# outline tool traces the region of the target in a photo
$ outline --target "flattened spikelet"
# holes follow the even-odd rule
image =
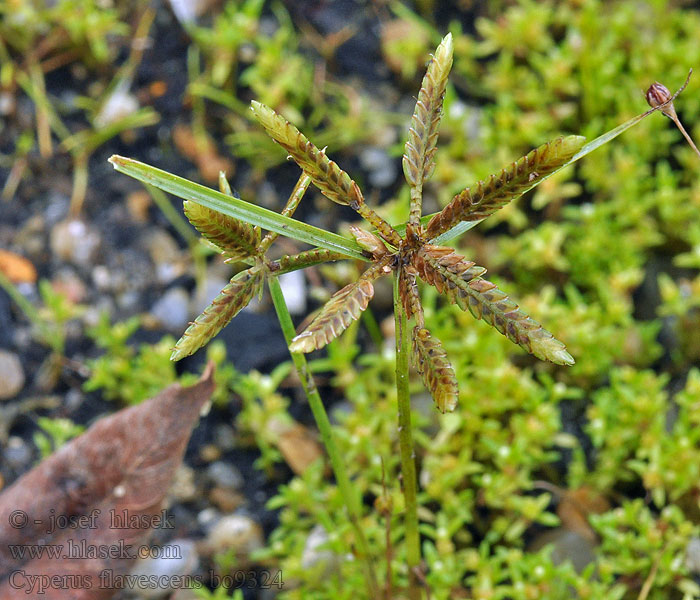
[[[446,293],[484,274],[486,269],[475,264],[456,253],[452,248],[426,244],[412,255],[412,263],[418,274],[425,282],[435,286],[439,293]]]
[[[423,311],[416,282],[416,278],[417,272],[412,265],[407,265],[399,271],[399,296],[402,302],[404,310],[408,319],[415,315],[419,326],[423,327],[424,323]]]
[[[255,256],[257,246],[260,241],[260,234],[250,225],[194,202],[186,200],[183,204],[185,214],[189,221],[204,237],[222,250],[228,258],[238,259]]]
[[[417,224],[422,212],[422,186],[432,173],[439,127],[447,78],[452,65],[453,44],[451,34],[447,34],[439,45],[423,79],[409,130],[402,162],[405,176],[411,188],[410,222]]]
[[[536,185],[544,178],[563,165],[580,150],[586,139],[580,136],[569,136],[544,144],[501,171],[498,175],[492,175],[487,181],[482,181],[456,195],[448,205],[431,219],[426,228],[427,239],[432,239],[444,233],[462,221],[477,221],[489,216]]]
[[[304,331],[295,337],[290,345],[290,351],[307,353],[321,348],[340,335],[366,308],[374,293],[372,281],[383,274],[389,258],[373,265],[364,272],[357,281],[346,286],[334,294]]]
[[[558,340],[540,324],[518,308],[518,304],[513,301],[502,291],[492,283],[481,278],[477,278],[466,284],[465,289],[467,293],[467,307],[474,316],[487,322],[515,343],[542,360],[546,360],[561,365],[573,365],[575,361],[571,355],[567,352],[564,344]]]
[[[431,394],[438,409],[443,413],[453,411],[458,401],[458,386],[454,371],[439,340],[430,334],[426,328],[415,327],[413,331],[413,356],[416,369],[421,374],[424,384]]]
[[[361,205],[364,201],[359,188],[346,172],[341,169],[336,163],[328,158],[325,153],[308,140],[297,128],[269,107],[256,101],[251,101],[251,109],[258,120],[272,138],[284,148],[299,166],[326,197],[337,203],[345,205]]]
[[[190,325],[176,344],[171,355],[171,360],[176,361],[192,354],[205,345],[230,322],[233,317],[248,304],[255,295],[259,292],[264,279],[264,270],[256,266],[241,272],[234,276],[207,308]]]
[[[350,229],[351,233],[359,245],[362,249],[371,253],[374,259],[378,259],[386,255],[388,251],[383,241],[377,236],[358,227],[350,225]]]

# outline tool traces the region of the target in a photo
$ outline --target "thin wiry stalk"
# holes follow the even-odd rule
[[[409,386],[409,360],[410,352],[408,324],[399,291],[399,277],[397,272],[394,283],[394,306],[396,349],[396,378],[398,413],[398,426],[405,509],[404,525],[405,533],[406,560],[409,571],[409,585],[408,596],[410,600],[420,600],[421,595],[417,574],[421,559],[420,543],[417,510],[417,483],[411,419],[411,412]]]
[[[372,555],[361,524],[361,505],[359,495],[352,485],[340,453],[337,447],[330,422],[303,353],[289,351],[296,369],[329,457],[337,485],[344,500],[350,521],[354,530],[361,560],[364,568],[369,598],[379,598],[379,586],[372,560]],[[277,277],[269,276],[268,285],[279,322],[288,347],[296,333]]]
[[[284,208],[282,209],[281,214],[285,216],[292,217],[311,182],[311,178],[304,173],[302,173],[295,186]],[[258,247],[257,251],[261,255],[265,253],[277,238],[279,234],[275,232],[270,231],[266,235]]]

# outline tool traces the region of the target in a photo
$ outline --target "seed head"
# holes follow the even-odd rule
[[[653,108],[655,108],[671,99],[671,92],[662,84],[655,81],[648,89],[646,93],[646,98],[649,105]]]

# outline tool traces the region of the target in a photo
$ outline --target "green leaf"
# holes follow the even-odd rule
[[[319,246],[335,252],[340,252],[348,257],[368,261],[361,248],[356,243],[341,236],[315,227],[225,194],[132,159],[114,155],[109,160],[117,170],[145,183],[156,187],[183,199],[192,201],[229,216],[314,246]]]

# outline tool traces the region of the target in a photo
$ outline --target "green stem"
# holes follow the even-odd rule
[[[349,518],[354,529],[360,553],[365,569],[369,598],[379,598],[379,587],[374,568],[369,546],[361,525],[361,516],[360,499],[352,485],[340,453],[337,448],[329,419],[310,371],[304,354],[290,352],[291,356],[321,435],[322,440],[328,454],[337,484],[345,503]],[[271,276],[267,278],[273,302],[287,345],[289,345],[296,333],[277,277]]]
[[[398,410],[398,425],[404,499],[405,499],[405,534],[406,558],[409,571],[409,599],[420,600],[421,596],[417,573],[421,560],[417,510],[417,486],[414,449],[412,435],[410,395],[409,390],[409,340],[408,323],[399,292],[399,273],[397,272],[394,284],[394,304],[396,347],[396,379]]]
[[[303,197],[311,181],[310,177],[303,172],[293,190],[285,206],[281,212],[282,216],[292,217],[295,211]],[[259,245],[257,250],[258,254],[265,254],[271,245],[277,238],[279,234],[273,231],[269,231]]]

